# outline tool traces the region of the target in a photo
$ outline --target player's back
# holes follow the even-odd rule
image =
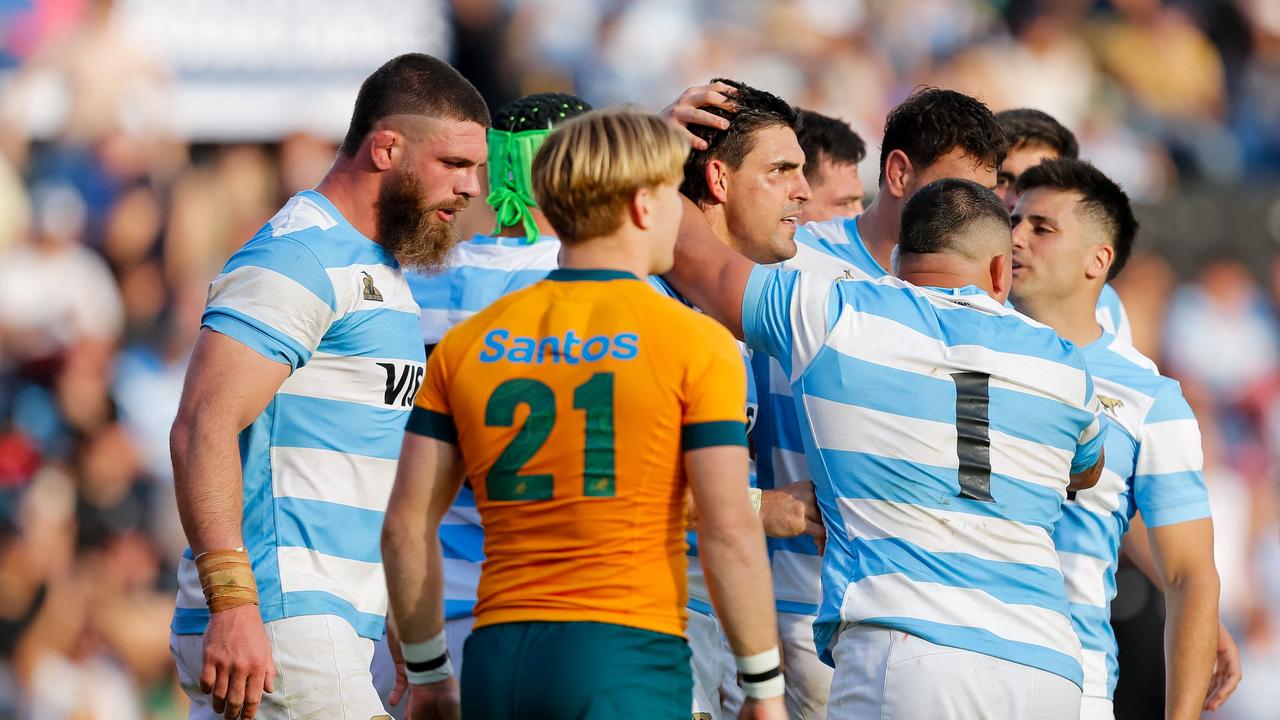
[[[895,279],[832,282],[823,276],[778,270],[753,275],[754,290],[743,310],[748,340],[782,360],[804,421],[805,446],[829,534],[823,567],[824,594],[815,631],[819,648],[825,648],[842,622],[860,622],[905,630],[935,643],[980,652],[1039,668],[1081,683],[1079,644],[1070,625],[1061,572],[1050,535],[1060,512],[1070,474],[1093,467],[1102,443],[1090,379],[1080,353],[1050,330],[1007,308],[976,287],[952,290],[919,288]],[[786,321],[791,329],[769,330]]]
[[[742,372],[698,376],[706,367],[743,366],[731,336],[714,322],[653,291],[646,283],[622,272],[594,270],[556,270],[546,280],[500,300],[446,334],[432,358],[447,379],[447,403],[485,533],[485,558],[476,607],[476,626],[525,621],[589,621],[610,623],[681,635],[686,594],[684,542],[686,488],[681,465],[681,448],[705,433],[743,432],[745,385]],[[702,418],[690,410],[704,405],[695,393],[717,396],[718,416]]]
[[[555,237],[543,236],[532,242],[524,237],[477,235],[453,248],[446,268],[439,273],[427,274],[419,272],[406,273],[406,279],[421,310],[423,338],[426,345],[433,345],[452,327],[509,293],[527,287],[540,280],[557,267],[560,243]]]

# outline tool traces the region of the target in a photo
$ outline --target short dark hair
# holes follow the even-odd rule
[[[857,164],[866,157],[866,143],[845,121],[805,109],[797,109],[798,121],[796,131],[798,140],[806,156],[804,174],[811,184],[821,179],[820,164],[824,160],[837,164]]]
[[[1082,210],[1103,226],[1115,251],[1115,258],[1108,272],[1108,280],[1114,279],[1122,270],[1130,256],[1139,225],[1127,195],[1120,186],[1091,164],[1077,159],[1059,158],[1044,161],[1024,172],[1017,181],[1015,189],[1019,195],[1035,188],[1041,188],[1080,193]]]
[[[1052,149],[1062,158],[1077,158],[1079,154],[1079,145],[1074,134],[1049,114],[1034,109],[1020,108],[1001,111],[996,114],[996,118],[1005,134],[1011,149],[1027,146],[1042,146]]]
[[[960,149],[967,155],[996,169],[1003,163],[1009,147],[1003,131],[988,107],[977,99],[956,91],[927,87],[917,91],[891,111],[886,120],[880,160],[879,184],[884,182],[887,159],[892,151],[901,149],[918,169],[926,167],[954,149]]]
[[[526,95],[507,104],[494,113],[493,129],[514,132],[538,129],[548,129],[559,125],[567,120],[593,110],[592,106],[584,100],[572,94],[549,92]]]
[[[1008,229],[1009,215],[1002,200],[989,189],[971,181],[958,178],[945,178],[932,182],[913,194],[904,207],[901,217],[899,244],[900,253],[928,254],[947,251],[953,239],[969,227],[980,222],[991,222]]]
[[[754,134],[764,128],[780,126],[795,128],[797,120],[796,112],[788,103],[777,96],[736,81],[717,77],[712,82],[724,83],[737,89],[732,99],[737,107],[736,112],[728,112],[716,107],[704,107],[706,111],[730,120],[730,128],[723,130],[700,125],[689,125],[688,130],[709,144],[706,150],[694,150],[687,159],[684,168],[684,179],[680,188],[681,193],[700,206],[712,201],[705,174],[708,163],[714,159],[723,161],[731,168],[736,170],[755,146]]]
[[[356,98],[349,128],[340,148],[341,152],[348,157],[353,156],[377,121],[394,114],[412,114],[454,120],[471,121],[487,127],[491,121],[486,103],[474,86],[446,61],[420,53],[408,53],[393,58],[374,71],[361,85]]]

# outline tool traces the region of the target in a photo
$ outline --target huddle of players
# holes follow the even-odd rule
[[[1035,165],[1016,178],[1014,221],[989,187],[1061,128],[1039,114],[1011,114],[1009,134],[980,102],[949,90],[922,90],[894,110],[885,126],[877,199],[862,212],[855,164],[864,150],[832,120],[797,113],[778,97],[729,82],[689,90],[660,117],[632,111],[594,111],[572,96],[530,96],[491,118],[476,90],[445,62],[410,54],[388,62],[361,86],[347,139],[324,181],[290,200],[229,262],[212,286],[172,438],[178,505],[192,549],[182,558],[171,648],[195,717],[380,716],[400,692],[373,691],[392,663],[376,647],[402,651],[414,717],[616,717],[867,717],[1106,717],[1116,658],[1106,619],[1120,537],[1139,511],[1155,549],[1144,560],[1168,589],[1169,712],[1175,718],[1196,714],[1210,684],[1219,703],[1239,676],[1214,665],[1217,590],[1195,422],[1174,383],[1102,327],[1124,316],[1104,285],[1125,263],[1136,227],[1123,192],[1090,166],[1067,158]],[[456,215],[479,190],[476,169],[487,153],[500,233],[456,245]],[[802,214],[827,206],[858,215],[806,223]],[[404,268],[438,268],[451,252],[452,268],[406,282]]]
[[[813,526],[781,511],[773,533],[765,509],[789,717],[852,717],[888,706],[909,717],[1108,717],[1118,667],[1108,619],[1120,541],[1134,512],[1141,511],[1157,545],[1161,578],[1184,593],[1170,604],[1169,710],[1172,717],[1197,715],[1208,693],[1215,649],[1217,588],[1196,424],[1177,386],[1128,345],[1124,310],[1106,282],[1123,269],[1137,228],[1123,191],[1077,155],[1071,133],[1043,113],[1022,109],[993,116],[978,101],[950,91],[922,90],[892,112],[886,127],[878,198],[864,214],[856,165],[866,149],[843,122],[791,108],[773,95],[724,80],[690,91],[664,113],[698,140],[678,179],[714,244],[698,245],[682,234],[678,263],[658,290],[680,290],[749,343],[756,506],[807,498],[796,490],[814,478],[829,537],[825,570]],[[548,322],[558,306],[605,306],[624,292],[607,278],[592,278],[599,294],[562,295],[575,282],[551,269],[587,237],[560,246],[569,217],[547,217],[530,203],[520,224],[508,223],[506,250],[474,255],[502,238],[479,237],[459,248],[458,264],[441,275],[410,278],[428,325],[444,313],[469,313],[552,272],[548,283],[505,299],[458,329],[451,354],[431,362],[416,413],[435,413],[465,401],[474,439],[452,426],[424,434],[459,444],[467,478],[489,477],[486,498],[464,487],[458,505],[479,508],[491,544],[477,609],[463,586],[440,626],[455,659],[475,617],[486,627],[508,622],[500,609],[500,572],[546,578],[515,619],[593,621],[645,628],[639,613],[620,619],[585,587],[558,584],[578,544],[610,524],[605,504],[555,498],[573,510],[526,505],[493,495],[493,459],[512,432],[483,434],[480,404],[513,376],[546,379],[562,369],[538,346],[533,367],[510,350],[487,369],[483,333],[587,327],[586,317]],[[772,692],[744,665],[762,646],[743,641],[752,617],[721,606],[743,596],[747,585],[725,584],[708,562],[709,594],[698,572],[690,578],[688,635],[693,651],[693,717],[719,717],[740,707],[739,672],[753,704]],[[679,368],[681,352],[717,356],[684,327],[672,334],[610,309],[607,332],[631,328],[644,353]],[[459,507],[433,506],[427,516],[442,520],[443,582],[476,577],[475,570],[450,571],[483,557]],[[563,129],[572,165],[601,153],[625,157],[627,147],[581,140],[622,117],[595,112]],[[705,539],[714,523],[687,439],[685,460],[703,542],[691,541],[690,563],[718,556]],[[528,97],[499,113],[491,137],[514,132],[538,105],[588,111],[576,97]],[[636,717],[658,716],[657,695],[625,667],[609,667],[639,694],[618,702]],[[751,262],[781,266],[731,281],[714,259],[725,245]],[[489,659],[462,707],[489,718],[495,686]],[[549,158],[533,170],[534,202],[552,203]],[[916,288],[887,278],[894,247],[915,271]],[[541,455],[525,470],[559,471],[590,487],[591,478]],[[472,655],[508,658],[529,639],[509,639]],[[514,664],[527,673],[563,655],[545,649]],[[1058,331],[1050,332],[1001,306],[1012,289],[1017,307]],[[463,296],[472,288],[489,297],[440,308],[429,300]],[[622,378],[620,363],[616,351],[591,368]],[[400,477],[427,474],[413,463],[408,439]],[[529,678],[521,700],[546,693],[545,683]],[[482,386],[452,381],[470,363]],[[491,167],[505,167],[517,187],[522,168],[491,157]],[[583,534],[556,535],[576,512]],[[980,281],[944,284],[950,291],[922,290],[942,278]],[[393,502],[391,518],[427,508]],[[437,504],[451,500],[462,475],[459,469]],[[639,282],[614,283],[637,303]],[[492,201],[510,191],[491,174]],[[558,694],[549,706],[577,716]],[[658,408],[631,413],[660,423]],[[593,555],[627,564],[626,552]],[[845,633],[877,636],[843,643]],[[531,402],[526,428],[539,417]],[[582,603],[576,613],[555,603]]]

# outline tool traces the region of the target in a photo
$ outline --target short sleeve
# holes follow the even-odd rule
[[[1087,413],[1088,421],[1078,438],[1077,445],[1071,468],[1071,474],[1081,473],[1093,467],[1098,461],[1103,449],[1107,428],[1103,420],[1102,405],[1094,390],[1092,377],[1086,369],[1086,397],[1084,409]]]
[[[305,365],[336,318],[334,289],[328,274],[317,258],[308,248],[290,238],[271,238],[249,243],[230,259],[219,276],[211,283],[202,325],[242,343],[269,359],[289,365],[293,371]]]
[[[1203,456],[1200,431],[1194,415],[1176,385],[1172,385],[1158,394],[1141,427],[1134,479],[1135,505],[1149,527],[1156,527],[1210,517],[1209,500],[1203,477]]]
[[[836,282],[815,274],[775,267],[756,266],[750,275],[743,299],[742,320],[744,340],[751,349],[767,353],[778,360],[789,377],[795,377],[804,371],[820,349],[834,324],[839,310],[838,294],[834,292]]]
[[[684,402],[681,433],[682,451],[724,445],[746,446],[746,406],[747,388],[746,371],[740,350],[727,331],[717,325],[711,331],[697,334],[707,338],[706,343],[700,343],[690,354],[682,391]]]
[[[457,441],[456,427],[452,415],[447,390],[449,386],[445,361],[445,353],[442,346],[428,358],[424,380],[416,395],[414,405],[406,425],[406,431],[412,433],[429,437],[456,445]]]

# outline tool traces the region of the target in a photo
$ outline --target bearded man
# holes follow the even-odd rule
[[[228,262],[212,284],[170,439],[178,508],[190,546],[182,558],[171,645],[182,685],[191,700],[190,718],[384,717],[386,710],[369,674],[374,645],[385,635],[387,599],[378,541],[408,413],[425,370],[418,311],[401,268],[439,268],[457,241],[456,216],[481,189],[476,170],[486,161],[487,106],[475,88],[446,62],[425,55],[409,54],[393,58],[364,81],[357,96],[348,133],[333,166],[316,189],[299,192]]]

